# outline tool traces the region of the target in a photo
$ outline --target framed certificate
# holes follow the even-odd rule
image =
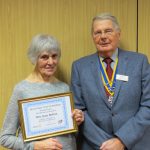
[[[19,110],[19,114],[22,132],[24,141],[29,141],[50,137],[65,134],[75,132],[77,131],[77,126],[74,119],[72,117],[72,111],[74,108],[72,92],[67,92],[69,93],[63,93],[52,95],[27,99],[19,100],[18,102]]]

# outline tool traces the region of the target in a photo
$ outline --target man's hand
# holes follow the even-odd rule
[[[124,150],[125,147],[121,140],[118,138],[114,138],[110,139],[102,143],[101,147],[100,145],[100,150]]]

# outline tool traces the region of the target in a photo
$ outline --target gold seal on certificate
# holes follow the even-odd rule
[[[74,108],[72,92],[67,92],[69,93],[63,93],[52,95],[27,99],[20,100],[18,101],[20,118],[22,132],[24,141],[30,141],[44,138],[49,137],[65,134],[75,132],[77,131],[77,126],[74,119],[72,117],[72,111]]]

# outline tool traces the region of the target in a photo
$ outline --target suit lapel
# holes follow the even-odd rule
[[[107,98],[104,88],[103,82],[102,82],[100,69],[99,64],[99,60],[97,59],[99,59],[97,54],[96,52],[93,56],[93,59],[91,61],[92,66],[91,64],[92,69],[91,67],[92,71],[92,73],[94,77],[96,86],[97,86],[98,91],[100,94],[99,93],[100,97],[100,99],[101,97],[109,108],[110,106],[110,105]]]
[[[117,74],[121,75],[125,75],[127,68],[128,57],[125,55],[124,51],[123,51],[119,49],[118,54],[118,70]],[[114,95],[113,104],[114,104],[118,96],[121,86],[123,81],[117,80],[116,81],[115,94]]]

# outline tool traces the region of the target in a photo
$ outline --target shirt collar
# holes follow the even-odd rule
[[[118,47],[114,52],[112,56],[110,57],[113,61],[114,62],[115,62],[117,57],[118,57]],[[99,56],[102,61],[106,58]]]

